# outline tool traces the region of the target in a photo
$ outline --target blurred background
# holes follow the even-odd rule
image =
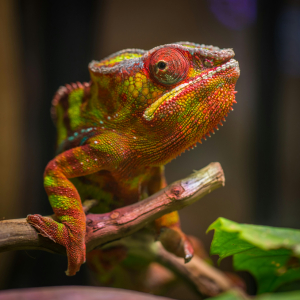
[[[55,129],[50,117],[50,108],[52,97],[60,85],[76,81],[90,81],[87,66],[92,59],[99,60],[112,53],[127,48],[150,49],[158,45],[181,41],[187,41],[234,49],[241,68],[241,76],[237,84],[237,103],[224,126],[214,136],[192,151],[188,151],[166,166],[166,172],[168,183],[182,178],[214,161],[219,161],[224,168],[227,186],[214,192],[192,205],[180,211],[182,226],[185,232],[201,239],[208,251],[212,234],[205,235],[206,228],[220,216],[239,222],[296,228],[300,228],[300,158],[300,5],[299,1],[211,0],[128,0],[78,1],[0,0],[0,7],[0,219],[21,218],[31,213],[52,214],[43,185],[43,172],[47,163],[54,156]],[[60,285],[88,285],[85,267],[74,277],[68,278],[64,274],[67,262],[65,257],[34,251],[20,251],[0,254],[0,289]],[[223,261],[221,268],[230,271],[230,261]]]

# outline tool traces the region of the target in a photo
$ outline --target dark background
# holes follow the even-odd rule
[[[212,235],[205,235],[206,228],[220,216],[239,222],[300,228],[299,210],[300,206],[299,175],[300,131],[300,6],[299,1],[211,0],[167,0],[139,1],[135,0],[87,1],[42,1],[0,0],[0,163],[0,218],[20,218],[30,213],[51,214],[51,209],[44,191],[42,176],[44,168],[54,154],[55,130],[49,114],[52,97],[59,86],[69,82],[89,80],[87,65],[93,59],[98,60],[116,51],[127,48],[150,49],[158,45],[180,41],[187,41],[234,49],[241,68],[241,76],[237,84],[237,102],[224,127],[213,137],[192,151],[188,151],[166,166],[167,182],[178,180],[213,161],[219,161],[224,168],[227,186],[216,191],[180,212],[184,232],[200,237],[208,250]],[[88,284],[85,267],[74,277],[68,278],[64,274],[67,262],[65,257],[33,251],[0,254],[0,289],[57,285]],[[220,268],[230,269],[230,261],[225,261]]]

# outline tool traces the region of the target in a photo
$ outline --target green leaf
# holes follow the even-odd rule
[[[244,300],[248,299],[255,300],[299,300],[300,298],[300,291],[296,291],[284,293],[282,293],[264,294],[254,298],[250,297],[245,299],[244,297],[240,296],[237,292],[233,291],[230,291],[219,295],[215,297],[209,298],[211,300]]]
[[[230,292],[223,293],[215,297],[209,298],[209,300],[245,300],[244,298],[240,296],[238,292],[234,291],[228,291]]]
[[[255,300],[299,300],[300,298],[300,291],[292,291],[294,292],[279,293],[267,294],[261,295],[255,298]]]
[[[224,218],[218,218],[207,230],[215,230],[215,232],[211,247],[211,255],[217,254],[220,258],[219,261],[226,257],[233,255],[233,265],[236,270],[244,270],[248,271],[256,278],[258,285],[258,293],[272,292],[281,285],[295,280],[300,279],[300,264],[299,260],[300,254],[300,230],[243,224],[239,224]]]

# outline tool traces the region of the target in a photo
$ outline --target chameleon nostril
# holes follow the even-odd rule
[[[214,64],[212,60],[205,59],[203,63],[205,67],[209,67],[207,68],[213,67]]]

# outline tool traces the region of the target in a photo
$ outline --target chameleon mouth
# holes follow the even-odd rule
[[[240,73],[239,62],[234,59],[230,59],[229,61],[221,65],[220,65],[209,71],[204,71],[198,76],[194,79],[188,82],[179,85],[159,98],[146,109],[143,116],[147,121],[151,121],[154,117],[155,113],[162,104],[176,97],[188,87],[192,87],[197,83],[210,78],[216,74],[226,72],[226,74],[235,73],[237,78],[239,77]]]

